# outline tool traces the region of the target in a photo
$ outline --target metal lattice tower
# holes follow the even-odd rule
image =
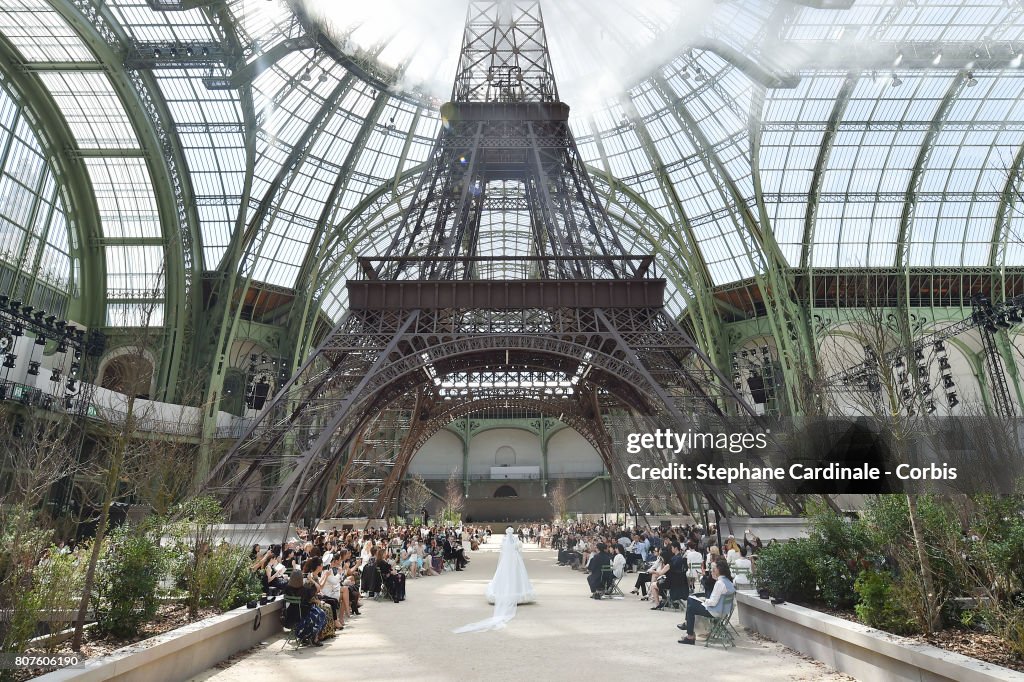
[[[212,471],[205,488],[221,497],[240,517],[293,520],[305,514],[383,517],[390,510],[413,454],[432,434],[456,418],[488,409],[528,409],[565,421],[594,445],[612,476],[617,495],[631,511],[644,512],[644,499],[675,500],[684,511],[693,492],[677,482],[639,485],[628,480],[620,456],[625,427],[707,427],[724,412],[752,413],[726,379],[663,308],[665,285],[650,254],[627,254],[584,166],[568,125],[569,107],[558,99],[538,2],[471,2],[452,100],[441,108],[444,124],[400,226],[383,257],[360,257],[358,278],[348,281],[349,311]],[[700,491],[720,514],[732,507],[754,515],[780,499],[798,510],[798,502],[786,496],[760,498],[737,488]],[[482,251],[488,225],[511,216],[524,225],[523,238],[500,250]],[[636,457],[651,465],[665,465],[665,454],[647,451]]]

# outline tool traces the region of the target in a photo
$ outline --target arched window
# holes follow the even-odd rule
[[[148,399],[153,376],[153,363],[147,358],[136,355],[121,355],[110,360],[104,369],[101,382],[102,387],[128,395],[132,395]]]
[[[493,497],[498,498],[519,497],[517,491],[512,487],[508,485],[501,485],[495,492]]]

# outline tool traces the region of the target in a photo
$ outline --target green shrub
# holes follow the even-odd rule
[[[833,608],[840,609],[848,608],[854,604],[856,597],[854,589],[855,577],[846,563],[833,555],[823,553],[819,551],[811,560],[811,564],[818,590],[818,596],[824,603]]]
[[[39,596],[33,588],[33,576],[38,558],[51,544],[52,531],[40,528],[39,518],[35,512],[20,505],[12,505],[8,507],[0,506],[0,545],[5,549],[0,554],[0,609],[9,615],[0,624],[0,652],[24,652],[28,642],[36,633],[38,611],[40,607]],[[0,670],[0,674],[10,676],[7,672]]]
[[[216,547],[198,564],[195,582],[199,606],[229,610],[240,606],[262,594],[262,587],[258,579],[249,568],[250,561],[245,547],[227,544],[221,544]]]
[[[33,573],[33,593],[39,609],[49,612],[48,626],[51,633],[60,632],[69,626],[74,620],[85,583],[85,569],[82,557],[87,555],[87,544],[86,551],[75,554],[63,554],[55,547],[50,548],[47,557],[38,565]]]
[[[858,618],[868,626],[896,634],[906,634],[913,630],[913,620],[902,606],[897,587],[890,574],[873,570],[861,571],[853,586],[858,598],[855,608]]]
[[[815,595],[815,575],[812,565],[814,546],[809,539],[797,539],[782,543],[773,543],[763,549],[759,554],[754,578],[757,589],[767,589],[772,596],[789,600],[813,600]]]
[[[157,541],[147,528],[122,526],[108,536],[109,546],[105,557],[102,561],[95,587],[97,624],[101,631],[121,638],[135,634],[144,623],[152,619],[158,609],[157,586],[164,567],[163,553]]]

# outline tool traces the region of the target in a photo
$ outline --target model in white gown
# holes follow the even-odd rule
[[[521,553],[522,547],[512,528],[507,528],[495,573],[485,591],[487,602],[494,605],[493,614],[491,618],[464,626],[454,631],[457,633],[472,632],[503,628],[516,615],[517,605],[535,601],[535,594],[527,573]]]

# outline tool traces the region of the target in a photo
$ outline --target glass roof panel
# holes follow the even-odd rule
[[[107,274],[107,293],[109,299],[160,299],[164,294],[164,254],[162,246],[110,245],[105,247]]]
[[[57,12],[52,9],[46,0],[5,0],[0,7],[0,33],[15,46],[27,62],[86,62],[95,61],[94,56],[77,34]]]
[[[778,68],[777,41],[890,41],[921,50],[937,41],[984,43],[985,49],[1008,51],[1024,34],[1024,11],[1005,0],[940,1],[925,3],[859,0],[848,10],[813,9],[778,0],[703,1],[685,6],[665,0],[635,6],[609,0],[544,2],[553,59],[563,97],[573,108],[571,123],[586,163],[612,175],[646,201],[654,221],[688,221],[718,285],[747,277],[763,266],[746,224],[767,220],[790,264],[800,263],[804,230],[812,216],[810,263],[818,267],[893,266],[905,195],[932,123],[957,74],[953,68],[899,72],[895,88],[891,72],[860,74],[846,106],[835,103],[845,75],[809,63],[795,86],[765,89],[755,178],[750,134],[753,96],[762,90],[729,58],[729,47],[770,71]],[[256,78],[251,94],[257,123],[251,192],[242,204],[246,164],[242,91],[207,91],[201,71],[154,70],[184,153],[199,218],[207,270],[217,264],[239,222],[251,224],[256,207],[266,207],[257,277],[290,288],[312,242],[324,243],[318,225],[330,231],[367,197],[426,159],[439,126],[437,112],[383,96],[357,77],[322,122],[316,115],[346,72],[320,55],[306,78],[312,53],[289,52]],[[957,96],[925,157],[907,257],[918,266],[986,263],[1005,170],[1024,142],[1024,79],[1015,71],[986,71]],[[414,56],[398,88],[421,89],[448,98],[466,3],[382,1],[362,8],[344,5],[331,30],[345,51],[379,47],[381,61],[392,65]],[[107,79],[98,85],[87,80],[105,74],[71,71],[40,74],[52,89],[83,147],[135,150],[139,145]],[[217,33],[204,10],[154,12],[146,0],[110,0],[110,13],[136,40],[216,40]],[[239,39],[248,61],[298,31],[284,2],[229,0],[228,8],[241,27]],[[512,248],[522,237],[521,215],[491,216],[495,233],[482,235],[482,249]],[[103,224],[114,238],[160,234],[153,207],[153,221]],[[808,211],[807,200],[819,156],[823,159],[818,210]],[[0,23],[13,14],[41,0],[10,0],[0,12]],[[307,142],[296,167],[289,168],[289,154]],[[827,130],[833,112],[842,113],[834,131]],[[116,164],[142,164],[130,154]],[[93,105],[100,98],[114,98],[114,105]],[[824,142],[832,142],[831,152],[821,157]],[[345,234],[338,248],[351,246]]]
[[[171,11],[155,11],[146,0],[108,0],[107,4],[111,13],[128,31],[131,38],[141,42],[210,42],[218,39],[217,32],[207,19],[205,14],[201,8]]]
[[[1007,175],[1007,165],[1024,143],[1024,131],[981,124],[1008,120],[1011,111],[1022,103],[1024,89],[1011,87],[1005,78],[979,75],[976,86],[962,89],[949,109],[943,128],[936,136],[921,175],[920,194],[908,238],[909,263],[913,266],[980,266],[988,264],[995,219]]]
[[[65,313],[69,297],[78,295],[77,258],[73,263],[71,257],[73,239],[58,179],[47,151],[28,123],[26,114],[12,93],[0,84],[0,198],[0,262],[33,274],[34,282],[21,300],[57,314]]]
[[[105,237],[117,239],[148,238],[159,238],[161,234],[160,220],[149,172],[144,158],[89,158],[85,159],[99,210],[102,230]]]
[[[107,75],[102,72],[43,72],[38,75],[61,110],[79,145],[84,148],[138,149],[139,143],[127,114]]]

